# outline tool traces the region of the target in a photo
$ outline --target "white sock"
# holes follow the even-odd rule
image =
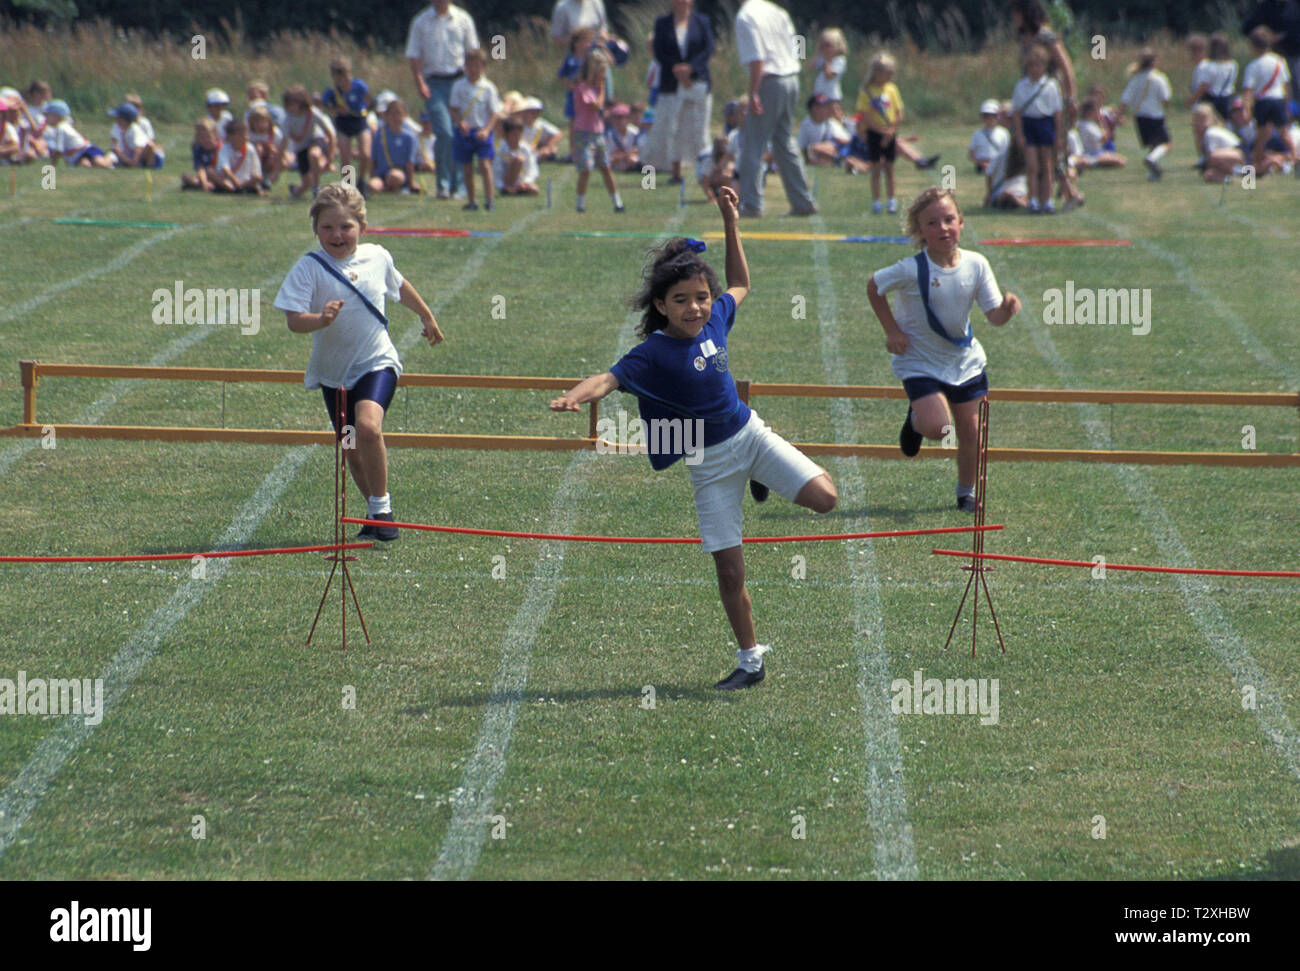
[[[1167,152],[1168,146],[1162,144],[1151,150],[1145,158],[1152,163],[1158,162]]]
[[[611,195],[611,198],[615,207],[622,207],[623,203],[619,191],[615,190]]]
[[[975,491],[974,486],[964,486],[958,483],[956,487],[956,495],[958,499],[966,497],[973,497]]]
[[[390,496],[387,492],[383,496],[367,498],[369,518],[372,518],[378,514],[391,514],[392,510]]]
[[[576,204],[578,211],[585,210],[586,196],[585,194],[578,194]]]
[[[757,645],[753,648],[737,650],[738,667],[752,674],[758,671],[763,667],[762,655],[769,651],[771,647],[764,645]]]

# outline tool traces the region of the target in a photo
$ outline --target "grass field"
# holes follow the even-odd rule
[[[932,538],[749,548],[747,560],[760,640],[774,645],[765,684],[734,696],[709,691],[735,654],[707,558],[691,547],[618,546],[413,534],[362,555],[354,573],[373,641],[338,650],[337,602],[310,649],[302,645],[326,575],[317,556],[214,562],[195,580],[187,563],[0,567],[7,623],[0,639],[0,676],[104,678],[108,712],[93,731],[78,718],[0,719],[0,878],[722,878],[1125,879],[1299,877],[1300,750],[1295,580],[1176,577],[999,564],[990,582],[1008,648],[941,648],[966,579],[958,561],[930,555]],[[1008,234],[1131,237],[1126,249],[988,248],[1000,284],[1023,297],[1025,312],[999,331],[975,319],[999,387],[1263,391],[1300,390],[1300,343],[1292,305],[1300,216],[1292,179],[1221,191],[1198,182],[1180,138],[1164,181],[1148,185],[1141,167],[1085,178],[1086,208],[1050,221],[978,211],[976,179],[958,166],[958,191],[968,205],[965,245]],[[60,170],[54,192],[29,167],[0,206],[7,297],[0,311],[0,427],[21,421],[18,360],[301,369],[310,349],[270,305],[285,271],[314,244],[304,204],[203,197],[173,189],[188,130],[163,129],[173,159],[146,202],[141,174]],[[501,238],[382,240],[433,308],[449,339],[430,350],[407,310],[389,310],[408,371],[579,377],[606,368],[634,339],[624,300],[635,287],[646,240],[569,238],[578,229],[702,233],[719,228],[712,209],[624,179],[629,215],[615,217],[598,191],[586,217],[572,213],[573,171],[549,167],[557,205],[507,199],[492,215],[411,199],[372,201],[371,224],[459,226],[503,231]],[[331,535],[332,453],[324,448],[4,439],[0,444],[0,553],[169,552],[327,542]],[[1178,566],[1298,569],[1296,478],[1291,470],[997,463],[990,468],[988,551]],[[568,453],[392,451],[392,492],[399,519],[508,530],[690,536],[697,526],[684,471],[654,475],[643,457]],[[730,343],[733,374],[761,381],[893,384],[881,332],[864,299],[868,273],[909,254],[903,246],[753,240],[747,248],[755,286]],[[993,446],[1241,450],[1244,424],[1254,426],[1258,451],[1297,452],[1297,415],[1286,409],[993,404]],[[827,459],[842,505],[820,520],[779,500],[745,510],[751,535],[959,525],[952,462]],[[40,386],[41,421],[218,425],[223,405],[218,385],[49,379]],[[387,430],[581,435],[586,417],[548,413],[545,392],[399,391]],[[757,404],[773,428],[795,441],[895,442],[901,403],[772,398]],[[1125,327],[1045,326],[1042,294],[1069,279],[1079,287],[1150,288],[1154,321],[1144,337]],[[261,330],[154,325],[151,293],[184,286],[261,288]],[[897,233],[895,219],[866,215],[866,180],[820,173],[820,218],[790,220],[775,178],[762,231]],[[923,677],[999,679],[1000,719],[890,713],[890,682]],[[319,395],[291,385],[229,385],[223,406],[229,426],[323,428]],[[55,226],[68,216],[176,221],[172,230]],[[920,130],[947,161],[965,156],[966,126]],[[929,181],[900,169],[904,198]]]

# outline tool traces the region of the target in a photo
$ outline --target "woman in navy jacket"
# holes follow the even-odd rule
[[[645,158],[659,169],[671,165],[673,184],[682,182],[681,168],[683,159],[694,160],[709,149],[708,133],[712,104],[709,62],[714,50],[713,34],[708,17],[694,12],[694,0],[672,0],[672,12],[655,20],[653,39],[653,53],[660,66],[660,93],[656,108],[656,121],[649,135]]]

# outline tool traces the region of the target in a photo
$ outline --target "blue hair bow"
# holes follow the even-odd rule
[[[700,240],[692,238],[687,238],[685,241],[686,247],[697,253],[704,252],[707,248],[705,243]]]

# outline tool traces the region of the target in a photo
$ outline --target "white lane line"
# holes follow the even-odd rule
[[[434,880],[463,880],[471,877],[478,863],[494,807],[496,789],[505,771],[510,740],[527,683],[529,667],[536,638],[551,609],[562,579],[565,542],[540,542],[537,560],[525,597],[503,640],[501,661],[475,748],[464,770],[460,786],[449,795],[454,812],[436,860],[427,877]],[[577,452],[565,471],[548,515],[546,532],[571,533],[579,511],[577,500],[585,475],[595,460],[594,452]],[[617,357],[631,348],[638,317],[629,313],[620,329]],[[664,233],[675,233],[685,219],[686,210],[679,208],[665,226]]]
[[[1287,715],[1284,696],[1253,657],[1243,639],[1215,600],[1211,583],[1203,576],[1172,575],[1195,627],[1228,670],[1239,692],[1249,686],[1255,690],[1257,703],[1253,713],[1261,730],[1273,743],[1288,772],[1300,782],[1300,739]],[[1192,568],[1197,565],[1146,474],[1134,465],[1111,465],[1139,513],[1141,521],[1156,543],[1164,565]],[[1079,387],[1075,373],[1061,354],[1047,328],[1032,322],[1029,328],[1036,350],[1053,370],[1064,387]],[[1081,403],[1075,405],[1092,449],[1106,449],[1113,446],[1099,406]],[[1026,300],[1026,320],[1038,319],[1029,306],[1034,301]]]
[[[915,880],[920,876],[908,814],[900,737],[887,690],[891,682],[878,574],[872,542],[844,544],[852,584],[854,605],[854,643],[858,664],[858,689],[861,705],[867,767],[868,820],[874,843],[875,876],[882,880]],[[828,384],[848,384],[842,351],[836,293],[828,267],[828,245],[819,239],[812,244],[818,289],[818,308],[823,370]],[[836,478],[842,507],[857,509],[866,507],[866,489],[856,458],[836,459]],[[830,404],[836,441],[855,441],[852,399],[832,398]],[[868,517],[860,513],[847,520],[846,532],[870,532]],[[813,219],[815,232],[825,234],[825,223],[819,215]]]
[[[1240,316],[1221,300],[1217,293],[1200,282],[1196,271],[1180,257],[1149,240],[1132,235],[1128,227],[1104,218],[1089,210],[1080,209],[1077,214],[1108,229],[1118,237],[1131,239],[1134,246],[1152,254],[1172,268],[1178,281],[1201,300],[1211,315],[1216,316],[1229,326],[1248,353],[1264,368],[1280,378],[1293,390],[1300,389],[1300,370],[1294,365],[1280,360],[1264,345]]]
[[[102,715],[109,713],[125,695],[165,638],[235,563],[229,558],[208,561],[206,579],[188,579],[117,653],[102,673],[104,690]],[[70,756],[104,721],[88,726],[83,715],[68,715],[40,742],[34,754],[0,796],[0,860],[15,840],[19,831],[49,790],[51,782]],[[246,543],[298,473],[314,446],[294,448],[284,455],[228,526],[215,546],[219,548],[237,548]]]

